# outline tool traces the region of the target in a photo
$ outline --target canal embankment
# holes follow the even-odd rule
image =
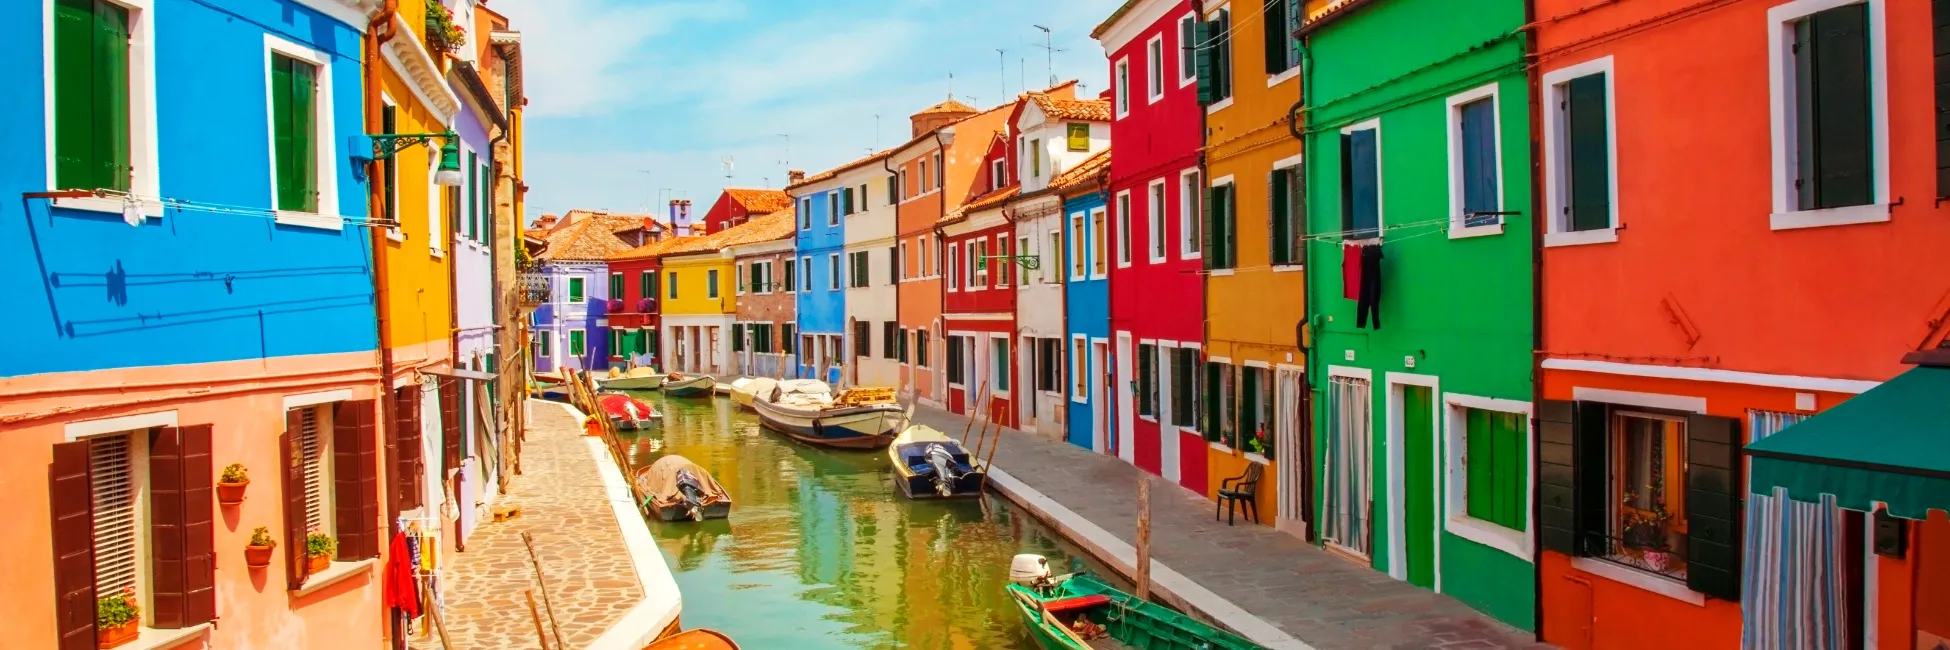
[[[542,649],[525,592],[531,592],[550,648],[565,647],[580,650],[638,650],[676,623],[682,606],[678,588],[653,538],[634,507],[624,475],[598,438],[582,436],[581,414],[563,403],[527,400],[527,428],[519,476],[514,476],[506,494],[497,501],[497,509],[519,508],[519,515],[500,521],[483,520],[463,552],[454,554],[443,574],[444,625],[449,648]],[[442,649],[440,635],[415,636],[412,645],[421,650]],[[532,540],[533,556],[523,535]]]
[[[1135,547],[1139,480],[1150,480],[1152,597],[1271,648],[1330,650],[1409,647],[1544,648],[1530,634],[1484,616],[1452,598],[1391,579],[1387,574],[1354,564],[1272,528],[1242,521],[1233,526],[1214,518],[1214,502],[1149,474],[1127,463],[1057,440],[1004,428],[994,458],[991,485],[1001,495],[1054,528],[1105,566],[1133,579],[1137,568]],[[969,425],[966,417],[917,405],[914,420],[957,436]]]

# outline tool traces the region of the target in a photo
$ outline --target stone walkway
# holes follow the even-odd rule
[[[1220,598],[1299,641],[1282,646],[1326,650],[1365,648],[1549,648],[1529,634],[1478,613],[1455,599],[1394,580],[1382,572],[1348,562],[1272,528],[1248,523],[1230,527],[1213,519],[1214,503],[1119,460],[1045,437],[1005,429],[993,461],[1017,482],[1085,521],[1053,522],[1060,528],[1100,529],[1127,545],[1135,539],[1137,480],[1152,480],[1152,560],[1177,574],[1214,609],[1228,609]],[[914,419],[959,437],[967,419],[921,405]],[[1201,599],[1179,593],[1188,609],[1201,609]],[[1212,612],[1194,611],[1209,619],[1223,618]]]
[[[546,576],[553,610],[567,649],[587,647],[645,598],[598,470],[598,466],[572,415],[555,404],[528,402],[528,436],[523,445],[522,475],[516,477],[506,495],[496,503],[520,506],[521,516],[497,524],[485,519],[469,538],[466,553],[456,553],[444,576],[445,624],[453,649],[540,649],[523,590],[534,590],[538,611],[544,607],[521,532],[529,532]],[[421,650],[439,650],[441,645],[437,637],[413,638],[412,647]]]

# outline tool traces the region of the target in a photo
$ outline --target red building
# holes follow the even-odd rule
[[[661,360],[656,359],[656,351],[660,349],[660,308],[659,277],[661,253],[674,243],[688,239],[665,235],[660,240],[611,256],[608,261],[611,285],[610,304],[607,314],[608,328],[617,333],[620,345],[611,350],[611,363],[632,362],[641,365],[661,367]]]
[[[1012,396],[1018,392],[1012,361],[1016,347],[1015,320],[1017,268],[1013,261],[1013,224],[1007,213],[1008,202],[1017,195],[1018,186],[1012,185],[979,196],[943,219],[939,230],[947,244],[948,273],[944,283],[943,316],[947,337],[948,407],[953,412],[967,414],[985,413],[1005,426],[1016,427]],[[985,158],[984,170],[998,169],[990,162],[1009,159],[1007,146],[998,146]],[[978,403],[986,394],[988,405]],[[1001,169],[1011,168],[1005,161]]]
[[[792,199],[783,190],[726,188],[705,214],[702,221],[703,230],[698,232],[684,232],[688,219],[674,223],[679,233],[689,235],[702,235],[718,233],[729,227],[744,223],[755,217],[777,212],[792,207]]]
[[[1158,399],[1139,400],[1138,387],[1156,387],[1156,370],[1139,358],[1155,359],[1161,342],[1201,351],[1204,338],[1202,246],[1185,250],[1169,243],[1162,258],[1149,254],[1154,236],[1170,242],[1200,242],[1198,234],[1180,232],[1180,219],[1161,218],[1162,233],[1148,233],[1152,209],[1168,209],[1181,201],[1180,173],[1198,170],[1204,111],[1225,109],[1224,103],[1207,108],[1198,105],[1194,66],[1187,65],[1184,39],[1196,17],[1190,1],[1129,0],[1092,32],[1109,56],[1112,112],[1111,137],[1118,150],[1109,167],[1110,267],[1108,273],[1116,408],[1111,443],[1120,458],[1202,494],[1206,488],[1206,441],[1200,432],[1186,427],[1165,440],[1155,412]],[[1147,81],[1155,76],[1163,81],[1157,89]],[[1202,205],[1202,197],[1193,197],[1191,205]]]

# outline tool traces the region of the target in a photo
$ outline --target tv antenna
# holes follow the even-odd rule
[[[735,165],[734,157],[730,155],[726,155],[721,160],[721,165],[724,171],[727,187],[731,184],[733,177],[733,173]]]
[[[1003,90],[1002,96],[1007,97],[1006,80],[1006,48],[996,48],[998,55],[998,68]]]
[[[1044,46],[1036,46],[1046,50],[1046,71],[1049,76],[1049,86],[1053,87],[1057,84],[1057,79],[1053,72],[1053,54],[1057,52],[1064,52],[1068,49],[1058,48],[1053,47],[1053,35],[1051,29],[1040,25],[1031,25],[1044,33],[1046,42]]]
[[[790,165],[790,135],[785,133],[775,134],[784,140],[784,158],[777,163],[785,167]]]
[[[870,153],[878,150],[880,142],[881,114],[874,114],[875,124],[875,130],[874,147],[868,151]]]

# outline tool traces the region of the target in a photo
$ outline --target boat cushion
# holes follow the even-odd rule
[[[1079,596],[1051,600],[1043,603],[1044,610],[1053,613],[1087,609],[1110,604],[1111,600],[1109,596],[1100,594],[1095,595]]]

